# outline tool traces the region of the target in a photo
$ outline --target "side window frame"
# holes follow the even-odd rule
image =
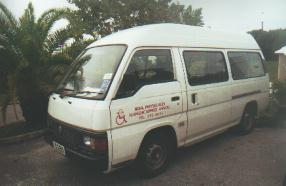
[[[187,81],[189,86],[203,86],[216,84],[220,83],[224,83],[229,81],[231,76],[229,71],[230,65],[228,68],[227,58],[226,58],[224,50],[205,50],[197,49],[199,50],[189,49],[183,49],[182,52],[183,61],[185,70],[186,70]],[[222,55],[224,63],[225,69],[226,74],[227,72],[227,79],[224,81],[209,83],[205,83],[196,85],[192,85],[190,81],[189,80],[189,76],[187,67],[186,62],[185,56],[184,53],[186,52],[201,52],[216,53],[220,53]]]
[[[264,59],[263,58],[260,51],[253,51],[237,50],[228,50],[226,51],[227,55],[227,56],[229,63],[231,73],[231,77],[233,81],[245,80],[253,78],[263,77],[267,75],[267,71],[266,64],[265,65],[266,60]],[[256,76],[244,78],[236,79],[233,78],[233,72],[231,68],[231,64],[229,56],[229,53],[247,53],[258,54],[259,58],[260,58],[263,69],[264,74],[260,76]]]
[[[166,83],[170,82],[177,81],[177,75],[175,61],[173,51],[171,47],[153,47],[143,46],[145,47],[140,47],[134,48],[129,57],[126,64],[125,65],[124,69],[120,77],[120,80],[117,87],[115,95],[113,99],[114,100],[127,98],[132,97],[143,87],[148,85],[144,85],[137,88],[135,90],[133,93],[127,96],[122,97],[118,97],[117,94],[119,90],[121,83],[123,82],[124,76],[126,72],[127,71],[132,59],[136,52],[143,50],[167,50],[170,52],[171,62],[172,62],[173,74],[174,77],[172,81],[168,81],[164,82],[161,83]],[[153,84],[148,84],[151,85]]]

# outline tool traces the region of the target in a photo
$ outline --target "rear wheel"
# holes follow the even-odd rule
[[[137,167],[141,175],[145,177],[153,177],[160,174],[161,173],[166,170],[174,154],[175,149],[174,146],[171,141],[166,137],[162,135],[158,134],[154,135],[152,135],[148,137],[144,140],[139,152],[137,160]]]
[[[255,113],[253,109],[251,108],[253,107],[246,107],[246,108],[241,119],[241,121],[238,127],[239,133],[243,135],[249,134],[253,130],[255,121],[255,116],[254,112]]]

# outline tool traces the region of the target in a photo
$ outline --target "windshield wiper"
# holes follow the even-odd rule
[[[68,94],[61,93],[60,96],[60,98],[63,98],[67,96],[75,96],[79,94],[93,94],[91,93],[103,94],[103,92],[99,92],[87,91],[81,91],[77,92]]]
[[[103,94],[103,92],[87,91],[79,91],[81,92],[77,92],[77,94],[91,94],[92,93]]]

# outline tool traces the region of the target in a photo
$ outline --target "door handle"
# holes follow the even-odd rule
[[[180,97],[179,96],[175,96],[171,98],[171,101],[176,101],[180,100]]]
[[[199,105],[197,98],[197,93],[193,93],[192,95],[191,93],[191,100],[193,105]]]

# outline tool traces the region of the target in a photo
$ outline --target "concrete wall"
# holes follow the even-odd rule
[[[286,56],[282,54],[279,54],[279,58],[278,73],[278,80],[286,80]]]
[[[19,105],[16,105],[16,111],[19,118],[19,120],[16,119],[15,114],[13,108],[12,104],[11,106],[10,104],[7,108],[6,115],[6,125],[10,124],[15,122],[24,121],[24,118],[23,118],[21,109]],[[0,127],[3,126],[4,126],[2,115],[1,111],[0,113]],[[2,109],[0,105],[0,110]],[[1,127],[0,129],[1,131]]]

